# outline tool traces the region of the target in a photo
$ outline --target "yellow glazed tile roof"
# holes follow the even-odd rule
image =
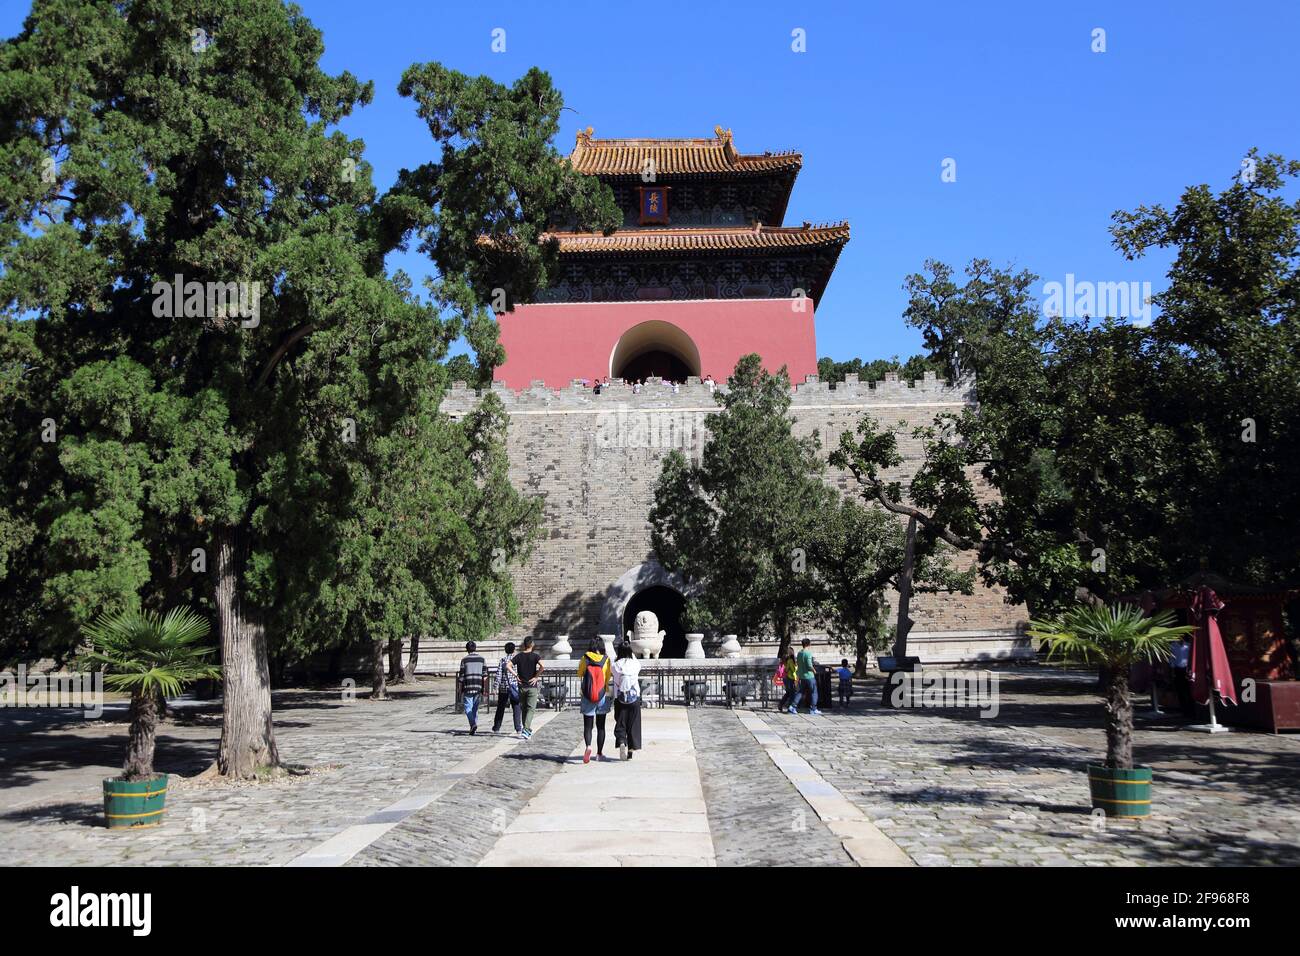
[[[842,245],[849,240],[849,226],[847,222],[814,226],[808,223],[798,227],[774,227],[758,225],[750,227],[651,228],[623,230],[612,234],[560,232],[547,233],[545,237],[558,239],[560,254],[636,253],[641,252],[769,250],[774,249]]]
[[[603,176],[639,176],[646,170],[646,159],[652,160],[655,175],[764,174],[783,171],[797,172],[802,164],[802,155],[795,151],[741,154],[735,148],[731,131],[718,126],[713,139],[594,139],[591,126],[578,133],[575,146],[569,158],[574,168],[584,174]]]

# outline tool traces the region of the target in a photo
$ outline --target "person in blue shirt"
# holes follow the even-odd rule
[[[1171,647],[1171,665],[1175,690],[1178,697],[1180,709],[1184,716],[1194,717],[1196,713],[1189,676],[1189,670],[1192,647],[1191,635],[1185,634]]]
[[[848,659],[842,659],[841,663],[836,672],[839,678],[839,699],[841,707],[847,707],[848,701],[852,694],[852,672],[848,665]]]

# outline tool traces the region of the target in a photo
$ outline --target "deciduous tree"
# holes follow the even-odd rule
[[[808,551],[815,536],[818,518],[836,493],[821,478],[824,467],[815,437],[799,438],[793,433],[789,379],[784,369],[774,375],[764,370],[757,354],[742,357],[724,389],[714,396],[722,409],[706,417],[708,435],[698,464],[674,449],[665,459],[650,516],[654,549],[665,566],[699,585],[699,593],[688,602],[688,615],[697,627],[734,628],[738,634],[752,636],[765,626],[779,641],[782,655],[800,624],[816,620],[822,594],[819,579],[807,569]]]

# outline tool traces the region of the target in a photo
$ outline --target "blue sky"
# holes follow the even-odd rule
[[[731,128],[742,152],[798,148],[805,156],[786,222],[849,219],[853,232],[817,315],[818,355],[872,358],[919,351],[920,337],[902,322],[904,278],[931,256],[959,266],[976,256],[1033,270],[1043,281],[1150,282],[1156,291],[1164,286],[1165,256],[1128,264],[1111,246],[1107,229],[1112,211],[1153,202],[1173,203],[1187,184],[1226,185],[1249,146],[1300,158],[1300,114],[1294,96],[1300,14],[1298,3],[946,3],[596,2],[437,2],[433,0],[302,0],[304,11],[325,33],[327,70],[347,69],[376,83],[375,102],[345,123],[347,133],[363,138],[381,190],[391,184],[398,169],[430,158],[427,130],[394,90],[403,68],[415,61],[439,60],[454,68],[510,82],[534,63],[549,71],[568,104],[557,146],[567,153],[577,129],[591,125],[598,136],[709,136],[717,123]],[[0,19],[5,36],[17,32],[27,4],[8,0]],[[413,253],[393,262],[418,277],[427,269]],[[506,53],[491,52],[492,30],[506,30]],[[793,53],[791,31],[806,30],[806,53]],[[1106,52],[1091,52],[1093,29],[1106,30]],[[942,162],[956,160],[956,182],[941,181]]]

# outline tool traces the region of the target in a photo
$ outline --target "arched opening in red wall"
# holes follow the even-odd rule
[[[609,376],[631,381],[640,380],[656,375],[668,380],[683,381],[690,376],[700,376],[701,361],[698,348],[690,337],[676,325],[660,320],[651,320],[634,325],[622,335],[611,352]]]

